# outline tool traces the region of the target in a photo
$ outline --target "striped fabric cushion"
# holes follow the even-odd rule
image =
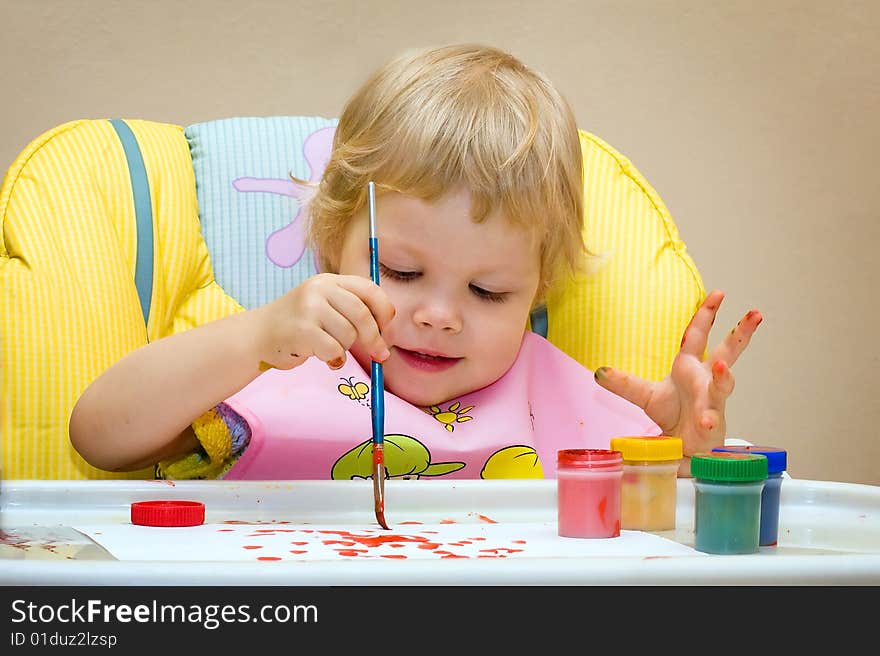
[[[316,272],[316,261],[304,248],[305,213],[302,208],[311,189],[290,180],[290,173],[301,180],[319,181],[329,154],[336,120],[310,116],[236,117],[186,126],[185,133],[191,149],[202,229],[220,285],[248,309],[262,305],[276,298]]]
[[[214,281],[208,251],[200,234],[193,172],[187,143],[179,126],[142,121],[126,121],[139,148],[148,185],[147,208],[151,221],[154,262],[148,263],[149,301],[142,304],[134,283],[139,249],[133,174],[122,140],[110,121],[81,119],[56,127],[31,142],[10,167],[0,189],[0,358],[0,427],[3,476],[11,479],[28,478],[59,479],[152,477],[152,471],[112,474],[91,468],[71,448],[67,433],[68,416],[81,391],[106,367],[141,344],[241,309]]]
[[[585,171],[584,203],[585,207],[584,236],[590,251],[606,255],[602,268],[594,274],[560,286],[549,295],[547,303],[548,339],[592,370],[604,365],[617,367],[643,377],[658,381],[669,372],[685,328],[705,295],[702,279],[679,234],[676,226],[662,200],[629,160],[599,138],[582,130],[580,135]]]

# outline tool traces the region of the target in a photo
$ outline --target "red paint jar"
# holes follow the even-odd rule
[[[558,451],[557,470],[558,535],[565,537],[588,538],[606,538],[620,536],[621,485],[623,472],[621,451],[601,449],[568,449]]]

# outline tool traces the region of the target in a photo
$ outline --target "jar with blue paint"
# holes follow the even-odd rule
[[[761,499],[760,535],[759,546],[776,546],[778,538],[781,486],[784,473],[787,467],[787,451],[778,447],[750,445],[733,445],[713,448],[712,452],[726,452],[759,454],[767,457],[768,475],[763,488]]]
[[[695,550],[712,554],[747,554],[757,552],[759,544],[761,495],[767,475],[767,456],[749,453],[706,452],[694,454],[691,459],[690,467],[695,489],[694,512]]]

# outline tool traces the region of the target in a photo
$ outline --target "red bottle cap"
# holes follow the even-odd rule
[[[131,503],[131,523],[137,525],[167,527],[194,526],[204,524],[205,506],[201,502],[181,500],[152,500]]]

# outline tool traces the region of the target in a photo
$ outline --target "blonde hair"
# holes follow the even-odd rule
[[[536,302],[542,299],[548,287],[561,275],[578,273],[587,251],[582,241],[583,185],[582,159],[576,121],[567,102],[545,77],[500,49],[476,45],[455,45],[403,54],[375,72],[347,103],[339,119],[328,164],[310,204],[309,240],[324,271],[335,271],[348,222],[367,202],[367,182],[372,179],[380,190],[389,189],[430,202],[461,185],[471,191],[473,220],[480,222],[499,210],[514,224],[525,227],[541,244],[541,277]]]

